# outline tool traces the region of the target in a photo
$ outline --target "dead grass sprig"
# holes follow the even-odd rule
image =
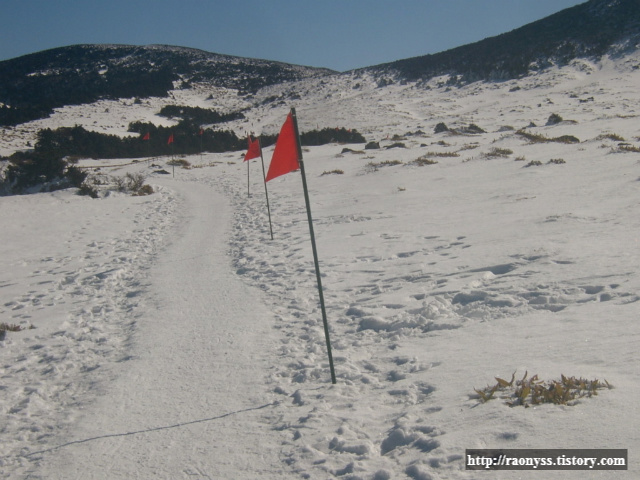
[[[385,160],[387,161],[377,162],[370,162],[365,165],[365,168],[366,172],[376,172],[381,167],[401,165],[403,164],[403,162],[399,160]]]
[[[6,331],[17,332],[25,329],[21,326],[16,324],[10,324],[6,323],[2,322],[4,323],[0,323],[0,331]]]
[[[626,145],[622,145],[618,146],[617,152],[625,153],[628,152],[636,153],[640,153],[640,148],[632,145],[624,144]]]
[[[464,151],[476,149],[480,147],[480,144],[478,143],[473,143],[471,144],[467,144],[460,147],[459,151]]]
[[[411,164],[422,167],[423,166],[433,165],[438,163],[438,161],[431,159],[426,156],[423,156],[411,162]]]
[[[487,158],[506,158],[513,154],[513,152],[511,149],[499,148],[493,148],[488,152],[484,153],[484,157]]]
[[[623,142],[625,141],[624,137],[620,136],[621,135],[610,133],[606,133],[608,134],[602,134],[597,137],[596,136],[596,140],[610,140],[614,141]]]
[[[539,166],[543,165],[541,161],[536,160],[532,160],[534,161],[531,161],[527,164],[525,165],[525,169],[526,167]]]
[[[459,153],[455,152],[428,152],[423,155],[423,157],[427,157],[429,156],[434,157],[451,158],[460,157]]]
[[[171,160],[167,162],[167,165],[174,166],[182,167],[184,169],[190,169],[191,167],[191,163],[187,160],[183,158],[177,158]]]
[[[580,140],[576,136],[566,135],[562,136],[553,138],[538,134],[534,134],[523,130],[518,130],[516,134],[526,139],[531,143],[547,143],[551,142],[560,143],[571,144],[580,143]]]

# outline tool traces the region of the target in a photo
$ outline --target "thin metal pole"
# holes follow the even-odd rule
[[[296,113],[294,107],[291,110],[294,126],[298,151],[298,156],[301,174],[308,219],[312,248],[314,259],[317,282],[324,328],[326,343],[330,368],[332,384],[336,384],[336,379],[333,361],[328,322],[326,312],[320,270],[314,232],[307,185],[301,146],[299,136]]]
[[[273,234],[272,224],[270,210],[269,200],[267,186],[265,169],[264,160],[259,136],[257,140],[259,143],[260,155],[261,159],[263,175],[263,179],[265,191],[266,201],[268,213],[269,222],[271,239],[272,241],[274,239]]]
[[[248,197],[250,197],[250,189],[249,172],[249,161],[247,161],[247,185]]]

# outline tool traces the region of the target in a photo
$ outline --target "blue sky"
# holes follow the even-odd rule
[[[55,47],[87,43],[107,43],[141,45],[164,44],[197,48],[212,52],[319,67],[326,67],[341,71],[442,51],[503,33],[585,1],[580,0],[260,0],[35,0],[0,0],[2,23],[0,30],[0,61]]]

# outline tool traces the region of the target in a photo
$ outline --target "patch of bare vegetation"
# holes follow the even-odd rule
[[[516,381],[514,372],[510,381],[495,377],[497,383],[492,386],[488,386],[483,389],[474,389],[477,396],[484,404],[497,396],[505,400],[508,406],[522,406],[526,407],[548,403],[571,406],[576,405],[581,398],[587,398],[598,395],[598,390],[614,388],[606,381],[590,380],[562,375],[560,380],[543,381],[536,375],[529,377],[526,371],[522,379]]]

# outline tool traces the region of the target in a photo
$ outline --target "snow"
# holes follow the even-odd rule
[[[0,198],[0,313],[2,321],[26,327],[0,340],[0,474],[7,478],[43,479],[226,478],[479,479],[464,467],[464,451],[470,448],[624,448],[631,458],[640,447],[638,354],[640,154],[622,151],[609,134],[620,135],[629,146],[640,148],[638,55],[596,63],[582,63],[510,82],[453,88],[407,84],[378,88],[371,79],[343,76],[294,84],[302,99],[283,107],[254,106],[233,128],[276,131],[294,105],[303,131],[325,125],[355,128],[384,147],[379,150],[333,144],[303,150],[338,384],[331,384],[300,176],[298,172],[268,182],[274,237],[271,241],[259,162],[250,162],[250,197],[248,193],[243,152],[189,156],[192,167],[162,177],[146,162],[84,161],[113,175],[142,172],[157,193],[142,198],[111,192],[96,200],[66,191]],[[552,380],[563,375],[605,380],[615,386],[572,406],[509,407],[501,397],[483,404],[473,392],[515,372]],[[129,104],[111,109],[111,128],[103,104],[59,110],[48,122],[95,122],[118,131],[126,116],[152,115],[152,107]],[[553,138],[573,134],[580,144],[530,143],[515,132],[533,122],[530,132]],[[10,130],[1,147],[6,152],[31,138],[30,125]],[[433,134],[439,121],[454,129],[474,123],[488,132],[476,135]],[[532,474],[519,471],[491,471],[495,479],[529,478]],[[545,478],[583,478],[581,471],[546,471]],[[551,112],[566,119],[556,126],[544,126]],[[591,471],[588,478],[613,478],[612,471]],[[412,163],[423,156],[438,162],[424,167]],[[513,151],[505,157],[490,156],[495,147]],[[384,148],[398,141],[407,148]]]

